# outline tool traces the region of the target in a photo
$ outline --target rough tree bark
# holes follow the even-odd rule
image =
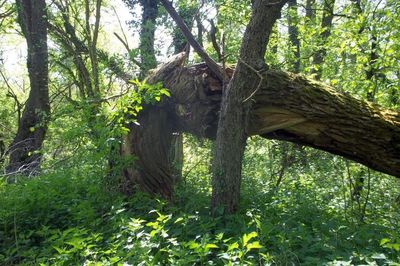
[[[359,100],[347,94],[342,93],[327,85],[309,79],[301,75],[275,70],[269,70],[263,74],[264,78],[259,90],[254,97],[255,102],[250,112],[250,120],[248,128],[248,135],[259,135],[267,138],[285,140],[306,145],[340,155],[363,164],[374,169],[400,178],[400,113],[383,109],[374,104]],[[177,70],[180,74],[180,81],[174,81],[178,74],[170,74],[169,79],[164,79],[166,86],[171,89],[175,104],[181,104],[179,118],[180,130],[203,137],[214,138],[216,133],[216,124],[219,99],[222,87],[208,72],[203,65],[199,65]]]
[[[179,122],[176,116],[175,105],[172,105],[164,100],[156,106],[147,106],[139,114],[137,118],[137,123],[133,123],[129,125],[129,134],[123,137],[121,149],[121,155],[128,157],[134,156],[135,160],[131,166],[124,169],[123,174],[124,178],[121,183],[121,189],[123,193],[130,196],[136,187],[151,194],[157,194],[167,199],[171,200],[173,195],[173,187],[179,178],[179,175],[173,167],[173,160],[174,156],[171,156],[171,149],[174,139],[173,133],[178,131],[179,126],[175,123]],[[175,60],[161,66],[155,73],[146,79],[146,83],[153,84],[168,79],[168,76],[181,67],[186,57],[186,53],[182,53],[174,56]],[[173,77],[178,79],[178,76]]]
[[[233,213],[238,207],[240,192],[242,162],[247,136],[247,125],[249,117],[249,112],[253,101],[252,97],[259,89],[259,85],[262,81],[261,75],[267,68],[264,61],[264,57],[270,33],[275,22],[280,16],[280,11],[285,1],[276,2],[268,1],[256,0],[253,4],[252,16],[244,34],[240,50],[240,60],[232,78],[224,90],[221,105],[216,141],[214,145],[212,187],[213,187],[211,208],[213,213],[222,209],[223,213]]]
[[[40,165],[41,157],[40,150],[46,134],[48,117],[50,111],[48,87],[48,59],[47,36],[47,23],[46,4],[44,0],[17,0],[18,20],[27,43],[28,50],[27,59],[27,64],[30,82],[30,92],[20,122],[17,133],[9,149],[10,157],[9,165],[6,170],[9,174],[17,172],[21,174],[30,175],[38,171]]]
[[[184,159],[183,144],[183,137],[182,133],[175,132],[175,133],[172,139],[171,154],[172,167],[175,172],[176,179],[181,179]],[[194,21],[194,17],[198,17],[198,4],[194,2],[192,3],[187,3],[184,5],[178,7],[178,14],[183,20],[187,27],[191,30],[193,27]],[[179,28],[180,27],[175,27],[173,35],[173,40],[174,54],[177,54],[181,52],[186,52],[187,58],[190,52],[190,47],[185,37]],[[199,20],[196,21],[199,23]]]
[[[340,155],[374,169],[400,178],[400,113],[383,109],[373,104],[356,99],[333,88],[300,75],[274,70],[269,70],[263,73],[263,81],[254,97],[254,103],[250,111],[250,119],[246,132],[247,136],[256,135],[271,139],[285,140],[305,145]],[[204,63],[189,67],[181,67],[182,53],[174,59],[160,68],[146,81],[150,83],[162,81],[171,92],[171,98],[162,100],[159,106],[148,107],[139,117],[140,126],[131,124],[131,131],[123,148],[123,154],[136,156],[139,160],[125,171],[125,178],[145,191],[171,199],[174,179],[164,148],[170,141],[172,132],[187,132],[203,138],[215,139],[223,88],[220,82]],[[233,69],[227,69],[228,75],[232,77]],[[161,121],[156,127],[154,120]]]
[[[213,178],[213,210],[223,207],[225,213],[233,212],[237,206],[239,197],[241,164],[245,142],[248,135],[256,134],[265,137],[287,140],[340,154],[378,170],[395,175],[399,175],[399,114],[368,105],[349,96],[338,93],[331,88],[307,79],[301,76],[277,71],[267,70],[263,60],[266,45],[273,23],[279,15],[282,3],[276,4],[265,1],[256,1],[253,15],[248,27],[242,44],[241,57],[237,69],[221,73],[219,67],[205,55],[205,64],[187,68],[181,67],[185,55],[179,55],[156,71],[152,75],[147,81],[151,83],[161,81],[172,91],[172,99],[165,99],[156,107],[147,107],[139,116],[140,126],[133,125],[121,152],[127,155],[135,155],[138,159],[135,165],[127,168],[125,172],[126,179],[139,186],[145,191],[171,198],[174,179],[169,168],[168,155],[163,147],[169,146],[172,132],[189,132],[202,137],[217,138]],[[186,37],[201,56],[204,52],[187,32],[187,28],[173,9],[169,10],[168,1],[161,0],[163,4],[181,27]],[[360,138],[359,134],[365,130],[369,132]],[[261,33],[256,31],[262,28],[266,31]],[[378,137],[370,132],[381,133]],[[154,128],[154,120],[159,121]],[[371,157],[371,151],[377,152]],[[377,114],[380,119],[373,119]],[[225,85],[229,79],[229,86]],[[154,145],[155,139],[158,145]]]

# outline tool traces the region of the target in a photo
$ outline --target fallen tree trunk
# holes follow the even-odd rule
[[[309,79],[303,76],[276,70],[269,70],[259,74],[259,87],[253,88],[253,92],[242,101],[254,101],[247,135],[259,135],[266,138],[284,140],[298,143],[340,155],[381,172],[400,177],[400,114],[354,98],[331,87]],[[150,108],[139,116],[139,121],[143,121],[140,127],[132,125],[129,141],[123,144],[123,154],[135,154],[138,158],[138,163],[125,173],[127,180],[132,180],[145,191],[170,197],[175,179],[167,166],[170,160],[168,154],[170,135],[174,132],[186,132],[202,137],[215,139],[222,92],[222,84],[204,64],[187,67],[180,67],[181,60],[179,56],[154,72],[147,82],[151,83],[162,81],[171,93],[171,97],[162,101],[159,106]],[[162,150],[144,145],[144,143],[161,144]],[[226,69],[228,75],[232,75],[234,69]],[[165,126],[154,127],[154,123]],[[138,131],[148,132],[140,135]],[[151,134],[147,128],[152,128]]]

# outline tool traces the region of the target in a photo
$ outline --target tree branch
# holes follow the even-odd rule
[[[222,83],[225,79],[225,75],[222,69],[205,51],[196,40],[182,19],[168,0],[160,0],[160,1],[164,7],[176,23],[189,43],[204,61],[211,70],[218,78]]]

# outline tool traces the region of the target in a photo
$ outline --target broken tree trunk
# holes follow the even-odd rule
[[[261,74],[265,76],[253,98],[254,103],[250,113],[251,117],[247,131],[249,135],[259,135],[265,138],[291,141],[340,155],[381,172],[400,177],[400,114],[360,100],[326,85],[309,79],[304,76],[275,70],[269,70]],[[171,93],[171,97],[162,101],[158,106],[149,107],[139,115],[140,126],[132,126],[127,140],[123,145],[123,154],[137,156],[136,164],[125,171],[126,180],[148,192],[170,198],[175,178],[168,166],[169,160],[168,153],[172,132],[187,132],[200,137],[215,139],[222,92],[222,85],[217,77],[212,74],[204,63],[188,67],[181,67],[180,54],[175,59],[155,71],[148,81],[150,83],[162,81]],[[232,75],[234,69],[227,69],[228,75]]]

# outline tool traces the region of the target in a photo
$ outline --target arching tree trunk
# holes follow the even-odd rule
[[[395,176],[400,177],[400,114],[354,98],[331,87],[296,74],[273,70],[262,73],[263,81],[253,98],[254,102],[249,115],[250,119],[246,131],[246,136],[259,135],[266,138],[290,141],[334,153],[363,164],[373,169]],[[162,81],[171,92],[171,98],[164,98],[160,106],[148,107],[165,112],[161,117],[141,118],[151,122],[158,118],[165,127],[156,127],[153,122],[141,123],[142,134],[137,138],[132,130],[123,149],[125,155],[135,155],[138,159],[137,163],[128,167],[125,178],[138,185],[144,191],[170,198],[173,190],[174,178],[173,173],[169,167],[168,157],[161,147],[170,140],[171,132],[187,132],[202,138],[215,139],[222,94],[222,85],[204,64],[181,68],[182,53],[174,59],[157,70],[147,81],[151,83]],[[232,77],[233,69],[228,69],[228,76]],[[140,114],[145,116],[147,112]]]
[[[17,0],[18,20],[27,43],[28,50],[27,57],[27,62],[30,84],[30,92],[20,122],[16,136],[9,149],[10,159],[9,164],[6,170],[9,173],[18,173],[26,175],[34,174],[38,171],[42,156],[40,150],[46,134],[47,128],[47,123],[50,110],[48,87],[48,59],[47,36],[47,23],[46,4],[44,0]]]
[[[400,177],[400,114],[384,110],[340,93],[330,87],[295,74],[272,70],[268,70],[263,60],[267,42],[274,23],[279,16],[283,2],[255,1],[252,17],[244,35],[237,69],[226,69],[226,73],[221,73],[220,67],[207,56],[190,33],[169,2],[162,0],[164,6],[181,27],[189,41],[206,63],[186,68],[181,66],[185,55],[180,54],[154,72],[147,81],[151,83],[162,81],[172,94],[171,99],[165,99],[156,107],[147,106],[139,116],[140,128],[131,131],[123,148],[123,154],[136,155],[138,163],[126,169],[126,177],[145,191],[171,198],[174,178],[170,168],[168,153],[164,149],[153,147],[152,143],[159,143],[158,147],[169,146],[172,132],[187,132],[203,137],[216,138],[213,166],[213,186],[212,209],[215,214],[220,208],[226,213],[233,213],[238,205],[240,188],[241,166],[246,139],[250,135],[260,135],[264,137],[285,140],[313,147],[341,155],[380,171]]]

